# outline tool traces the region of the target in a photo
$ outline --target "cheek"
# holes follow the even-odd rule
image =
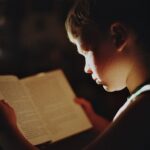
[[[98,56],[95,57],[95,61],[94,61],[96,68],[97,71],[101,78],[103,78],[103,77],[105,74],[107,72],[113,67],[111,61],[112,63],[112,60],[110,56],[107,56],[110,54],[102,53],[104,54],[100,53],[96,55]]]
[[[104,44],[103,46],[102,44],[100,48],[99,46],[98,52],[95,53],[95,63],[98,67],[99,65],[100,70],[109,65],[110,65],[115,56],[113,55],[115,55],[115,51],[111,45],[109,44]]]
[[[112,70],[115,70],[116,67],[115,67],[118,62],[117,61],[115,57],[116,57],[116,53],[114,48],[113,48],[111,44],[107,43],[108,44],[104,44],[99,47],[98,51],[94,53],[94,59],[95,57],[94,61],[96,68],[96,70],[98,74],[102,80],[106,80],[107,81],[106,79],[110,77],[110,76],[114,76],[115,71]]]
[[[110,46],[103,46],[103,49],[101,50],[99,50],[99,52],[95,54],[95,66],[97,66],[96,70],[97,70],[99,76],[106,87],[107,87],[108,91],[112,91],[119,90],[123,89],[126,85],[126,82],[129,70],[129,66],[124,57],[120,53],[116,52],[114,48]]]
[[[124,62],[119,59],[119,61],[117,58],[116,60],[112,60],[112,62],[105,64],[107,65],[103,67],[102,74],[104,80],[108,86],[112,89],[117,90],[121,90],[126,87],[126,81],[128,76],[129,70],[129,66]]]
[[[113,55],[114,54],[111,54],[107,52],[100,52],[99,55],[98,53],[96,57],[95,55],[95,66],[97,66],[97,68],[96,68],[98,72],[100,75],[101,76],[104,78],[106,76],[111,75],[113,75],[111,74],[116,72],[116,66],[118,65],[118,61],[116,59]]]

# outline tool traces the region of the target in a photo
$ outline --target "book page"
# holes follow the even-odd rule
[[[0,100],[4,100],[5,99],[0,90]]]
[[[43,122],[37,112],[34,105],[31,100],[31,98],[28,94],[25,87],[19,81],[16,76],[0,76],[0,98],[5,99],[14,109],[15,110],[19,127],[22,131],[24,135],[31,143],[35,145],[38,144],[45,142],[46,142],[51,139],[47,133],[47,130],[44,125]]]
[[[29,77],[21,81],[29,88],[30,94],[43,118],[48,125],[49,132],[52,133],[52,141],[56,141],[72,135],[88,129],[92,127],[89,121],[80,106],[76,104],[75,103],[74,101],[75,95],[69,85],[62,71],[58,70],[49,73],[36,75],[38,76]]]

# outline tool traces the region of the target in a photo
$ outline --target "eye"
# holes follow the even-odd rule
[[[86,52],[86,55],[91,56],[93,56],[93,52],[94,51],[90,50]]]
[[[83,49],[82,53],[85,57],[88,53],[88,51],[84,51]]]
[[[83,50],[77,48],[78,53],[83,56],[86,56],[87,55],[87,51]]]

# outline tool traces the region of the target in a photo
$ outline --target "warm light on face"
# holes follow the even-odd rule
[[[97,65],[95,63],[95,59],[94,54],[92,50],[87,50],[87,47],[85,51],[85,49],[82,45],[81,40],[78,38],[75,39],[72,39],[74,43],[77,47],[77,49],[78,53],[84,57],[85,61],[85,65],[84,69],[85,73],[91,74],[92,78],[97,84],[101,84],[102,82],[99,76],[97,69]]]
[[[84,67],[85,72],[91,75],[93,80],[98,84],[102,85],[105,90],[109,92],[111,92],[121,90],[126,86],[126,79],[129,68],[128,63],[126,63],[126,60],[124,60],[123,50],[119,51],[119,53],[118,54],[118,49],[115,49],[115,47],[110,39],[107,40],[107,39],[101,43],[97,50],[97,52],[95,55],[95,50],[91,50],[89,46],[82,43],[80,38],[79,37],[77,38],[73,37],[71,33],[69,32],[68,31],[68,36],[71,42],[75,44],[77,48],[78,53],[84,57],[85,61],[85,69]],[[122,48],[124,48],[125,45],[124,44]]]

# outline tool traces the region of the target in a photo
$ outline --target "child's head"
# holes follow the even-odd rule
[[[78,52],[82,54],[85,58],[86,65],[85,66],[85,71],[92,74],[92,76],[98,83],[102,82],[106,90],[110,91],[119,90],[125,87],[128,75],[130,71],[133,58],[141,51],[135,51],[135,49],[141,49],[146,51],[149,46],[148,38],[150,34],[149,33],[148,7],[143,1],[131,0],[123,0],[125,1],[115,0],[112,1],[108,0],[79,0],[74,6],[69,13],[66,22],[66,27],[69,39],[77,46]]]

